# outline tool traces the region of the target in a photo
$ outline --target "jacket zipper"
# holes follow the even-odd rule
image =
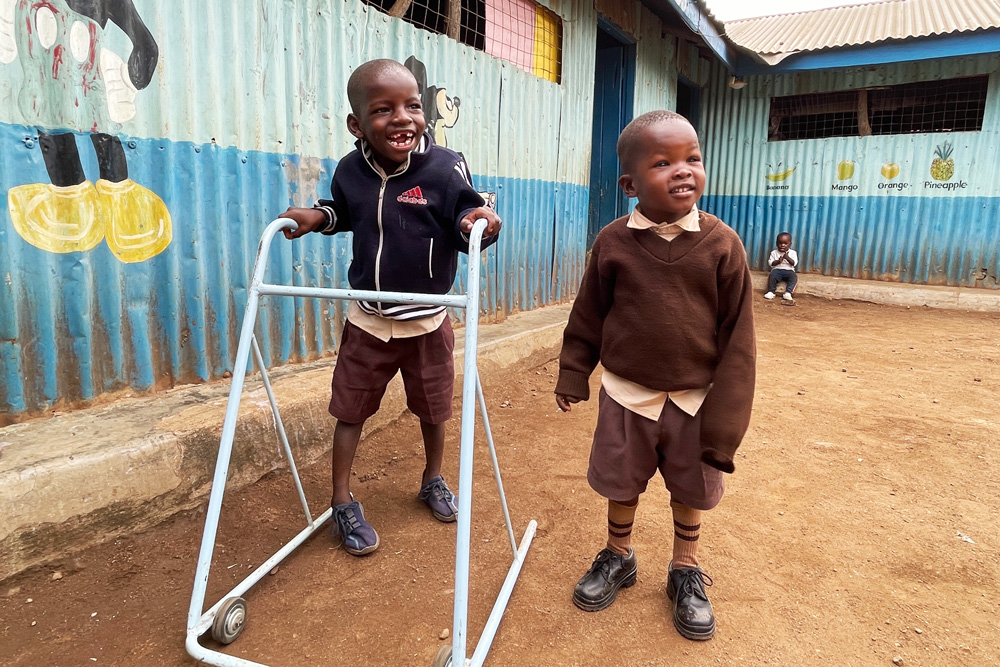
[[[429,241],[429,253],[428,258],[429,278],[433,278],[433,248],[434,240],[432,237]]]
[[[375,290],[380,292],[380,264],[384,238],[382,218],[384,195],[388,180],[394,176],[407,172],[410,164],[410,156],[408,156],[405,166],[400,170],[392,174],[387,174],[379,167],[372,163],[365,155],[365,160],[372,169],[381,179],[381,183],[378,200],[377,220],[379,232],[379,241],[375,264]],[[381,302],[377,302],[376,310],[381,317],[383,315]]]
[[[375,263],[375,290],[380,292],[380,264],[384,238],[382,216],[384,194],[389,176],[384,176],[380,188],[378,201],[377,220],[379,232],[379,240]],[[380,300],[376,305],[378,313],[382,317],[382,304]]]

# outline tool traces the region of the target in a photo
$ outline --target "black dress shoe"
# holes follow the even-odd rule
[[[676,628],[683,637],[693,640],[708,640],[715,634],[716,625],[713,609],[705,590],[705,585],[712,586],[712,579],[699,568],[675,568],[671,565],[668,574],[667,595],[673,602],[673,621]]]
[[[586,611],[600,611],[613,603],[620,588],[628,588],[636,583],[637,569],[637,561],[632,548],[627,557],[604,548],[597,556],[585,575],[580,579],[574,591],[573,600],[576,606]]]

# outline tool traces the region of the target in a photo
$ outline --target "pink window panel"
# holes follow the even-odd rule
[[[485,50],[489,54],[510,62],[529,72],[533,72],[533,62],[536,12],[535,3],[530,0],[486,0],[486,39]]]

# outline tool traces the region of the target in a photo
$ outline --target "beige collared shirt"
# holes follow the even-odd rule
[[[385,342],[393,338],[407,338],[427,334],[439,328],[448,316],[447,310],[433,316],[420,319],[403,321],[369,314],[362,311],[355,301],[352,301],[348,309],[347,318],[350,322],[367,333]]]
[[[658,223],[654,222],[641,213],[637,206],[633,209],[626,227],[634,229],[652,229],[663,239],[670,241],[686,231],[696,232],[700,230],[698,207],[693,206],[690,212],[680,219],[672,223]]]
[[[608,396],[627,409],[650,420],[657,421],[668,399],[689,415],[696,415],[712,386],[701,388],[670,392],[657,391],[622,378],[604,369],[602,377],[602,385]],[[700,231],[698,208],[694,205],[689,213],[675,223],[655,223],[642,214],[638,208],[634,208],[626,226],[633,229],[651,229],[668,242],[687,231]]]

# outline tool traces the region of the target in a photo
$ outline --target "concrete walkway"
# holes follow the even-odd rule
[[[225,381],[184,387],[146,397],[121,400],[109,405],[0,428],[0,562],[0,579],[91,545],[155,525],[174,513],[201,504],[209,493],[230,384]],[[305,466],[328,453],[334,424],[326,409],[333,359],[273,369],[270,375],[297,463]],[[481,326],[480,369],[486,384],[495,370],[538,365],[556,356],[570,305],[561,305],[513,315],[502,323]],[[921,286],[805,275],[801,276],[796,294],[906,306],[924,306],[982,311],[1000,311],[1000,291]],[[284,463],[278,456],[278,440],[268,402],[257,374],[246,382],[227,490],[253,482]],[[397,419],[406,409],[399,377],[390,386],[381,410],[367,425],[368,432]],[[759,272],[752,277],[759,294],[764,289],[767,276]],[[463,355],[459,350],[456,366],[461,373]],[[461,350],[463,331],[459,329],[457,345]]]
[[[121,400],[108,406],[82,410],[0,428],[0,520],[0,580],[25,569],[76,552],[88,546],[155,525],[174,513],[203,503],[210,490],[230,384],[226,381],[177,388],[151,396]],[[328,454],[335,420],[327,412],[333,358],[318,362],[275,368],[269,374],[297,466],[304,466]],[[499,323],[480,327],[479,366],[485,385],[496,370],[543,363],[556,355],[570,305],[561,305],[514,315]],[[258,373],[246,380],[226,492],[253,482],[285,463],[278,455],[279,442],[270,407]],[[391,383],[379,413],[366,423],[366,433],[390,423],[406,410],[400,376]],[[465,330],[456,330],[456,369],[461,379]]]
[[[806,273],[800,275],[795,294],[833,299],[847,299],[899,306],[924,306],[936,308],[988,312],[1000,312],[1000,290],[959,287],[931,286],[830,277]],[[762,291],[766,288],[767,273],[755,272],[752,279],[756,290]]]

